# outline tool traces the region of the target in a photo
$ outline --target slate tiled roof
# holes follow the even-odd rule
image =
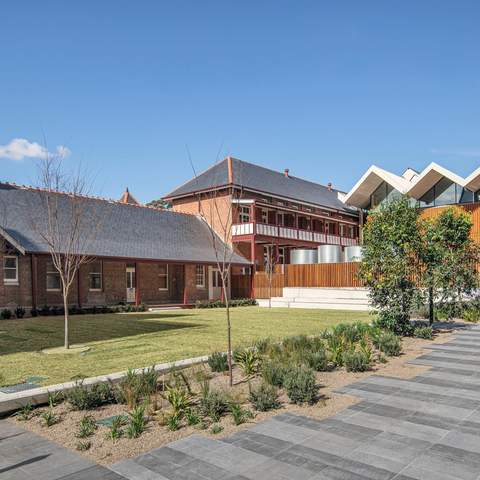
[[[237,159],[232,157],[232,169],[233,185],[239,186],[250,189],[320,206],[327,207],[352,213],[353,209],[342,202],[338,197],[339,190],[330,189],[326,186],[312,182],[290,175],[286,177],[283,173]],[[170,199],[186,195],[190,193],[230,184],[228,174],[228,157],[192,179],[180,186],[163,198]]]
[[[216,263],[215,253],[212,247],[211,233],[204,221],[196,216],[140,206],[125,204],[119,202],[85,197],[81,200],[84,214],[83,227],[86,232],[98,223],[98,231],[93,241],[88,243],[88,250],[81,253],[94,256],[136,259]],[[72,205],[70,197],[65,194],[52,194],[24,187],[0,183],[0,227],[29,253],[47,253],[48,249],[40,234],[44,228],[48,217],[46,203],[47,195],[56,199],[61,222],[69,225],[67,218]],[[233,263],[250,264],[244,257],[234,254]]]

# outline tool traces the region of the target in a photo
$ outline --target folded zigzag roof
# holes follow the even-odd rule
[[[411,169],[407,169],[402,176],[397,175],[380,168],[374,165],[371,166],[354,186],[343,198],[344,202],[350,205],[362,208],[369,206],[371,196],[383,181],[402,194],[409,196],[418,200],[436,184],[441,178],[446,178],[459,185],[473,192],[480,190],[480,167],[475,170],[471,175],[466,178],[461,177],[453,172],[433,162],[432,161],[422,172],[417,173]]]

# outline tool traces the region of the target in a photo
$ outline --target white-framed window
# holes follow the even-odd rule
[[[240,206],[239,211],[239,219],[240,223],[249,223],[250,221],[250,207],[248,206]]]
[[[55,267],[52,261],[48,261],[46,269],[46,283],[47,291],[60,291],[61,285],[60,275],[58,271]]]
[[[195,274],[196,282],[196,287],[199,288],[205,288],[205,266],[203,265],[196,265],[196,270]]]
[[[285,216],[284,212],[277,212],[277,224],[280,226],[284,226],[285,224]]]
[[[268,210],[264,209],[262,209],[261,212],[261,223],[266,224],[268,224]]]
[[[339,224],[339,235],[343,237],[344,235],[345,237],[345,225],[343,224]]]
[[[89,291],[102,291],[102,264],[99,260],[90,264],[89,281]]]
[[[3,265],[3,272],[4,284],[9,285],[7,284],[14,285],[18,285],[19,280],[18,279],[18,256],[4,256]]]
[[[168,290],[168,269],[168,264],[162,264],[158,266],[159,268],[159,274],[158,272],[159,280],[159,290]]]
[[[349,226],[349,234],[350,238],[355,238],[355,227],[353,226]]]

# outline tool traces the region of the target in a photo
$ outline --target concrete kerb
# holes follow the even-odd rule
[[[46,386],[9,394],[0,393],[0,416],[4,416],[29,404],[36,406],[48,403],[48,394],[58,392],[67,392],[77,386],[79,382],[73,381]],[[208,360],[208,356],[203,356],[154,365],[154,369],[160,373],[167,373],[173,369],[178,368],[184,368],[198,364],[204,363]],[[96,376],[83,379],[83,385],[92,385],[104,383],[119,383],[126,375],[127,371],[123,371],[104,375]],[[148,367],[134,369],[135,372],[140,373]]]

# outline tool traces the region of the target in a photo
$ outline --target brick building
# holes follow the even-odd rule
[[[219,299],[221,294],[211,231],[204,221],[196,215],[141,206],[127,190],[120,202],[90,197],[81,197],[81,201],[87,208],[82,227],[88,236],[93,232],[91,242],[84,246],[89,250],[77,252],[89,256],[90,261],[82,266],[71,290],[69,304],[84,306],[117,304],[121,302],[144,303],[151,305],[178,304],[189,304],[198,300]],[[47,245],[41,236],[41,227],[48,222],[47,202],[56,201],[60,215],[59,224],[65,222],[64,229],[68,230],[68,217],[72,204],[72,197],[63,193],[43,191],[0,182],[0,264],[3,268],[0,278],[0,308],[17,306],[40,308],[45,305],[62,305],[59,275],[53,265]],[[250,262],[239,254],[233,253],[232,265],[249,268]]]
[[[227,239],[233,246],[237,252],[250,259],[260,271],[269,257],[276,257],[276,263],[289,263],[291,249],[302,248],[313,249],[323,244],[330,244],[344,246],[357,245],[359,241],[359,218],[357,208],[347,205],[338,197],[344,194],[330,185],[325,186],[293,176],[287,168],[284,172],[278,172],[231,157],[227,157],[204,172],[180,186],[163,198],[170,203],[174,211],[202,214],[220,234],[226,229],[230,232]]]

